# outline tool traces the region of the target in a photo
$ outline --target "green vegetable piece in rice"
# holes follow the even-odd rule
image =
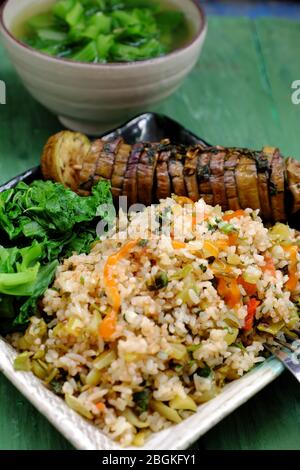
[[[50,366],[47,365],[47,363],[39,359],[37,360],[33,360],[32,363],[32,371],[36,376],[42,380],[45,380],[49,374],[50,372]]]
[[[150,426],[149,425],[148,422],[144,422],[139,420],[132,410],[130,408],[126,408],[122,414],[130,424],[131,424],[138,429],[146,428]]]
[[[246,351],[246,349],[242,342],[238,342],[234,343],[230,346],[235,347],[236,347],[242,350],[242,351]]]
[[[139,392],[135,392],[133,395],[133,399],[136,405],[136,411],[140,414],[148,410],[150,401],[152,396],[150,389],[146,388],[145,389]]]
[[[239,329],[234,327],[227,327],[226,329],[228,332],[224,338],[228,345],[229,346],[236,341],[237,337],[239,333]]]
[[[264,323],[260,323],[257,327],[258,330],[264,332],[268,333],[274,336],[278,334],[280,330],[284,329],[285,323],[282,319],[282,321],[275,323],[269,323],[271,324]]]
[[[191,264],[187,264],[186,266],[178,271],[173,275],[171,277],[172,280],[178,280],[183,279],[189,274],[193,271],[193,265]]]
[[[225,234],[228,234],[239,231],[234,227],[234,225],[224,221],[223,221],[218,224],[218,226],[219,230]]]
[[[17,371],[25,371],[27,372],[31,370],[31,360],[30,358],[32,357],[33,353],[29,352],[23,352],[17,356],[14,362],[14,369]]]
[[[181,422],[183,420],[182,419],[175,409],[173,409],[161,402],[160,401],[152,400],[151,403],[151,407],[156,411],[162,416],[168,420],[177,424]]]
[[[177,396],[169,402],[169,406],[174,409],[179,410],[187,410],[195,412],[197,411],[197,406],[193,399],[191,397],[187,396],[184,398]]]
[[[199,349],[201,346],[201,344],[195,344],[191,345],[187,347],[187,351],[192,353]]]
[[[206,378],[207,378],[212,374],[212,370],[209,366],[205,365],[204,367],[200,368],[197,369],[196,374],[201,377]]]
[[[53,379],[49,384],[51,389],[55,394],[59,395],[63,395],[62,389],[63,385],[64,382],[57,379]]]
[[[69,394],[65,394],[65,400],[69,407],[80,414],[84,417],[88,419],[92,419],[93,417],[92,413],[91,413],[85,405],[77,398]]]
[[[200,264],[199,267],[202,271],[204,274],[206,272],[208,268],[207,267],[206,265],[202,264]]]
[[[166,287],[167,286],[169,281],[167,273],[163,271],[160,271],[154,276],[155,277],[146,283],[147,287],[150,291],[154,291],[159,290]]]

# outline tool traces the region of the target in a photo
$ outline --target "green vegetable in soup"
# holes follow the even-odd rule
[[[53,56],[66,58],[76,61],[97,63],[114,62],[129,62],[150,59],[164,55],[179,47],[183,46],[190,38],[189,26],[183,12],[165,7],[153,0],[61,0],[56,2],[48,12],[35,15],[16,29],[16,35],[28,45],[45,53]]]

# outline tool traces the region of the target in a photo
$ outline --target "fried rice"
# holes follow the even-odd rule
[[[117,230],[97,242],[89,255],[74,255],[59,266],[53,286],[45,293],[39,314],[31,318],[25,334],[14,334],[10,340],[21,352],[17,361],[24,363],[53,390],[64,398],[69,406],[101,428],[107,435],[124,445],[142,445],[149,435],[181,421],[196,411],[198,406],[216,396],[225,384],[240,377],[265,358],[264,343],[280,332],[299,326],[298,308],[300,263],[298,251],[299,235],[283,223],[269,229],[264,226],[257,211],[248,210],[223,213],[219,207],[210,207],[201,200],[194,204],[179,197],[167,199],[135,215],[120,214]]]

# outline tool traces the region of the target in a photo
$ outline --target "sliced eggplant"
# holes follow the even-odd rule
[[[89,151],[91,145],[89,140],[84,134],[68,131],[63,131],[50,137],[44,148],[41,159],[41,166],[43,175],[45,179],[51,179],[61,183],[75,191],[78,190],[80,178],[80,172],[82,169],[86,156]]]
[[[204,200],[206,204],[213,206],[214,202],[214,198],[212,194],[200,194],[199,197],[199,199],[203,199]]]
[[[300,209],[300,162],[292,158],[288,158],[286,161],[286,171],[288,191],[291,198],[291,205],[290,214],[296,214]]]
[[[159,201],[168,197],[170,197],[171,193],[171,182],[168,170],[168,162],[170,158],[171,154],[170,145],[164,145],[163,143],[158,151],[158,157],[156,169],[156,188],[155,192],[156,200]]]
[[[117,139],[110,141],[103,141],[103,148],[100,153],[98,161],[96,167],[96,175],[102,178],[106,179],[111,180],[116,156],[118,149],[122,142],[122,138],[117,138]]]
[[[113,172],[111,180],[112,188],[112,193],[115,203],[117,203],[119,197],[122,193],[122,189],[128,160],[131,150],[131,146],[126,144],[122,141],[117,151]]]
[[[188,149],[186,154],[184,166],[184,175],[188,196],[191,200],[195,202],[199,200],[199,193],[197,177],[197,173],[198,157],[199,153],[202,149],[196,147]]]
[[[220,205],[224,211],[228,209],[228,205],[225,187],[224,174],[224,167],[225,151],[223,147],[217,147],[211,150],[210,166],[210,170],[211,176],[210,178],[212,190],[214,198],[214,205]]]
[[[171,151],[171,155],[168,164],[168,169],[172,184],[172,192],[178,196],[187,196],[184,174],[184,152],[182,148],[177,147],[173,146]]]
[[[285,185],[284,162],[283,158],[280,153],[279,149],[271,147],[264,147],[263,151],[271,160],[271,172],[269,184],[269,190],[270,194],[273,217],[274,221],[286,221],[285,205],[284,196]]]
[[[211,174],[210,171],[210,163],[211,155],[210,151],[205,151],[198,155],[197,176],[199,192],[200,194],[209,196],[209,200],[213,196],[211,184],[210,179]]]
[[[242,209],[251,208],[254,210],[261,209],[258,188],[256,161],[250,156],[246,154],[242,154],[242,150],[235,172],[235,175],[238,193],[239,202]]]
[[[158,155],[159,144],[149,144],[147,148],[145,148],[141,155],[138,163],[137,172],[137,182],[138,202],[145,205],[151,205],[152,201],[152,195],[154,184],[154,180],[157,161]]]
[[[235,174],[235,170],[239,160],[239,153],[234,149],[228,149],[225,159],[224,164],[224,181],[226,194],[228,202],[228,208],[233,211],[240,209],[240,205],[238,196],[238,192],[236,184]]]
[[[126,170],[123,185],[122,191],[122,195],[126,196],[127,198],[128,207],[138,202],[137,183],[137,169],[139,160],[147,144],[141,143],[137,143],[132,146],[130,156],[129,156]]]
[[[103,149],[103,141],[99,139],[93,142],[91,146],[89,151],[86,156],[83,163],[82,170],[80,172],[80,176],[79,193],[83,195],[88,194],[95,183],[99,178],[96,177],[96,169],[98,160],[101,153]]]
[[[261,152],[257,152],[256,155],[257,177],[258,179],[258,189],[261,208],[261,216],[265,222],[273,222],[273,216],[270,196],[269,185],[270,176],[271,170],[271,159],[265,153]]]

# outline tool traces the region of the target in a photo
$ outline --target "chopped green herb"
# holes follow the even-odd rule
[[[242,342],[238,342],[234,343],[230,346],[237,347],[243,351],[246,351],[246,349],[243,344]]]
[[[150,389],[146,388],[145,389],[139,392],[134,393],[133,395],[133,399],[136,405],[136,411],[140,414],[148,410],[150,401],[152,396]]]
[[[234,225],[224,221],[221,221],[218,225],[219,230],[223,232],[224,234],[228,234],[239,231],[234,227]]]
[[[147,288],[151,291],[159,290],[160,289],[164,288],[168,285],[168,281],[169,282],[167,273],[163,271],[159,271],[154,277],[154,278],[147,282]]]
[[[194,344],[187,347],[187,351],[189,352],[193,352],[197,350],[201,347],[201,343],[199,344]]]
[[[62,389],[64,382],[59,380],[54,379],[56,380],[52,380],[49,385],[53,392],[58,395],[63,395],[63,393]]]
[[[206,272],[208,268],[207,267],[206,265],[200,264],[199,267],[202,271],[204,274]]]
[[[208,366],[206,365],[202,368],[198,368],[196,372],[197,375],[201,377],[206,378],[210,376],[212,372],[212,369]]]

